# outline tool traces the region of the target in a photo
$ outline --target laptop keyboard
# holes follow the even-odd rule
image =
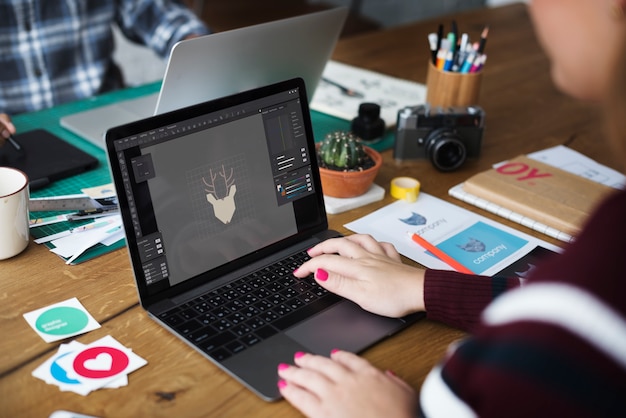
[[[201,296],[176,308],[170,310],[160,315],[160,319],[183,335],[191,342],[218,361],[222,361],[297,323],[313,314],[337,302],[340,298],[319,286],[312,276],[302,279],[295,278],[291,272],[311,257],[304,251],[295,255],[290,256],[276,263]]]

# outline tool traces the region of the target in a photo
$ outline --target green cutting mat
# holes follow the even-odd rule
[[[41,128],[47,130],[98,159],[99,165],[93,170],[55,182],[44,188],[31,192],[31,197],[44,197],[65,195],[81,193],[81,189],[111,183],[111,178],[105,151],[67,130],[61,126],[59,122],[61,118],[68,115],[125,100],[133,99],[159,91],[161,83],[158,82],[117,91],[98,96],[93,98],[57,106],[50,109],[14,116],[13,121],[19,133]],[[350,122],[321,113],[313,111],[311,113],[314,135],[317,141],[321,141],[327,133],[337,130],[350,130]],[[38,238],[79,226],[87,222],[62,222],[60,223],[32,228],[31,233],[32,237]],[[87,251],[81,256],[77,258],[73,264],[77,264],[114,250],[125,246],[125,240],[121,240],[109,247],[99,244]],[[381,141],[370,146],[380,151],[387,149],[393,146],[394,137],[392,132],[388,131]],[[36,212],[31,214],[31,219],[54,215],[61,212]]]

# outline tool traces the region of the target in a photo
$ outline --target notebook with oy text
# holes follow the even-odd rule
[[[279,399],[276,367],[280,362],[290,363],[298,350],[326,355],[334,348],[358,352],[403,328],[421,316],[393,319],[367,313],[356,305],[327,292],[311,278],[297,279],[291,273],[307,258],[306,250],[323,240],[340,235],[328,228],[317,164],[307,97],[303,80],[296,78],[109,129],[106,135],[107,150],[127,239],[127,244],[141,304],[156,321],[265,400]]]

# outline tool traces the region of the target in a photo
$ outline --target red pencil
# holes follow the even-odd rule
[[[418,234],[412,233],[414,234],[410,234],[411,238],[414,242],[418,244],[425,249],[429,251],[441,260],[447,264],[455,270],[459,272],[470,274],[474,274],[473,272],[453,258],[426,240]]]

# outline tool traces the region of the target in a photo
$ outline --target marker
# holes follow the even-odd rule
[[[425,249],[433,254],[442,261],[447,264],[455,270],[462,273],[470,274],[474,274],[473,272],[456,260],[432,244],[419,235],[415,233],[412,234],[408,233],[413,241]]]
[[[456,49],[457,45],[457,39],[456,35],[452,32],[448,33],[447,39],[449,43],[449,46],[448,50],[454,53]]]
[[[487,55],[485,54],[484,53],[481,57],[481,59],[478,66],[477,71],[481,71],[485,64],[487,59]]]
[[[448,53],[450,47],[450,43],[449,39],[443,39],[441,44],[441,48],[438,50],[437,57],[437,62],[436,67],[441,70],[445,69],[444,68]]]
[[[452,20],[451,25],[451,32],[453,35],[455,39],[455,42],[453,46],[453,50],[456,50],[457,46],[458,48],[457,42],[459,41],[458,30],[458,26],[456,20]]]
[[[470,70],[475,59],[476,55],[475,53],[470,53],[467,57],[461,68],[460,72],[463,73],[469,73]]]
[[[454,55],[452,51],[447,51],[446,57],[445,59],[443,71],[450,71],[452,68],[453,63],[454,59]]]
[[[469,36],[467,33],[463,33],[461,36],[461,40],[460,45],[459,47],[460,51],[466,52],[467,51],[467,47],[469,40]]]
[[[463,33],[461,37],[461,40],[458,53],[457,56],[456,64],[460,67],[462,66],[469,52],[468,48],[469,36],[467,33]]]
[[[479,55],[481,56],[476,56],[469,71],[469,73],[475,73],[479,71],[482,67],[483,63],[483,57],[485,57],[485,55]]]
[[[429,45],[431,53],[432,61],[433,65],[437,64],[438,41],[438,37],[436,33],[430,33],[428,36]]]
[[[442,48],[443,49],[439,49],[438,54],[437,52],[436,66],[437,69],[442,70],[444,69],[446,58],[446,50]]]

